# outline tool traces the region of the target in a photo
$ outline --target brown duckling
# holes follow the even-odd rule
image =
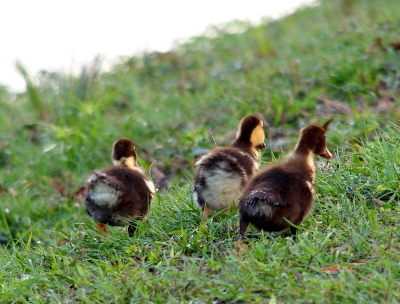
[[[258,169],[259,165],[260,150],[265,149],[264,137],[263,122],[258,116],[247,116],[241,120],[235,141],[229,147],[219,147],[212,150],[201,157],[195,164],[197,171],[194,181],[193,200],[198,203],[199,207],[203,212],[203,219],[209,215],[209,210],[217,211],[236,206],[239,198],[248,182]]]
[[[316,170],[313,159],[313,155],[318,155],[327,159],[331,159],[332,155],[327,148],[325,134],[332,119],[331,119],[322,126],[314,125],[309,125],[301,130],[299,140],[293,152],[281,163],[272,165],[261,171],[250,181],[239,201],[240,229],[239,239],[242,239],[249,223],[253,224],[256,228],[268,231],[280,231],[290,227],[291,232],[295,235],[297,231],[296,227],[290,225],[288,221],[298,226],[307,216],[311,210],[313,203],[315,194],[314,185]]]
[[[148,212],[152,197],[155,192],[154,184],[137,164],[137,156],[134,142],[126,138],[121,138],[114,143],[113,148],[112,159],[114,166],[101,170],[92,174],[89,179],[86,189],[85,205],[87,212],[97,223],[100,230],[106,231],[106,224],[113,226],[123,226],[128,225],[128,231],[130,235],[136,230],[135,220],[141,220]]]

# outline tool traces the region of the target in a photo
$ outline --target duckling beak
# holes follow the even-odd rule
[[[327,159],[331,159],[332,158],[332,154],[327,148],[325,152],[325,153],[320,154],[319,156],[323,157]]]
[[[264,143],[259,144],[261,145],[256,146],[256,149],[260,150],[264,150],[266,148],[266,144]]]

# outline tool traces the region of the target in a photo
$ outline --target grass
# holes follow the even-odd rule
[[[100,302],[133,303],[398,303],[400,296],[400,239],[399,174],[400,170],[399,89],[400,62],[399,52],[390,44],[399,40],[398,32],[400,9],[396,0],[360,1],[321,1],[320,6],[305,8],[278,21],[268,21],[256,27],[236,21],[219,28],[208,28],[208,36],[195,37],[166,54],[150,53],[141,57],[123,58],[109,73],[101,73],[97,58],[76,77],[46,71],[33,78],[22,66],[18,67],[27,84],[27,93],[15,94],[0,86],[0,196],[1,200],[0,219],[0,303],[96,303]],[[300,236],[295,241],[285,233],[268,234],[249,229],[244,247],[238,248],[234,240],[239,226],[236,211],[216,213],[205,223],[201,223],[199,211],[191,199],[194,157],[213,146],[225,144],[233,138],[240,118],[253,113],[263,116],[267,124],[267,149],[263,156],[263,167],[291,149],[302,126],[335,117],[327,141],[336,158],[320,168],[317,178],[317,199],[313,212],[302,225]],[[103,238],[74,195],[93,170],[109,165],[111,144],[121,136],[132,138],[137,143],[140,165],[156,174],[155,168],[169,180],[169,187],[157,194],[147,220],[140,224],[134,239],[120,228],[111,228],[110,238]]]

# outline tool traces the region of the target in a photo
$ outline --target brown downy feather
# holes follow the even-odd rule
[[[195,164],[197,171],[194,182],[193,198],[198,204],[206,217],[208,216],[209,210],[220,210],[234,206],[239,198],[244,188],[250,179],[258,169],[259,154],[259,150],[265,148],[264,140],[265,138],[262,120],[256,116],[247,116],[241,120],[235,141],[228,147],[224,147],[216,148],[202,156]]]
[[[148,213],[153,193],[155,192],[154,185],[137,164],[137,156],[134,143],[130,139],[122,138],[115,142],[113,146],[112,160],[115,166],[104,169],[92,174],[88,181],[85,202],[85,206],[88,213],[97,222],[100,229],[106,231],[105,225],[118,226],[129,225],[128,231],[131,235],[135,230],[135,220],[141,220]]]
[[[327,148],[325,138],[325,134],[331,119],[322,126],[314,125],[310,125],[302,129],[299,140],[293,152],[281,163],[269,166],[256,175],[249,183],[239,201],[240,227],[240,237],[242,239],[249,223],[253,224],[256,228],[268,231],[280,231],[290,227],[292,233],[296,235],[296,228],[289,223],[299,226],[307,216],[311,210],[314,199],[314,195],[315,167],[313,159],[313,155],[318,155],[327,159],[331,159],[332,155]]]

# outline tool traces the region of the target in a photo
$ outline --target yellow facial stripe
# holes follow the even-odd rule
[[[118,166],[122,166],[127,167],[133,169],[137,167],[136,159],[134,157],[130,156],[131,157],[126,157],[128,158],[123,157],[119,160],[113,160],[114,165]]]
[[[258,125],[253,131],[251,135],[250,142],[251,142],[253,146],[257,146],[263,143],[265,139],[265,134],[262,126],[260,125]]]

